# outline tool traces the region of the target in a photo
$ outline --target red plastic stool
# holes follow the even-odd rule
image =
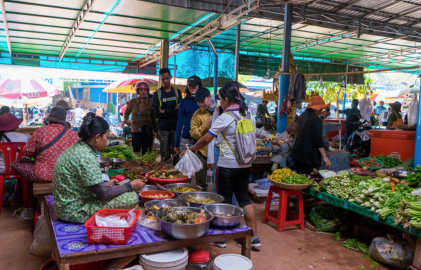
[[[285,226],[292,225],[300,225],[302,231],[304,229],[304,212],[303,197],[302,190],[287,190],[278,188],[272,185],[269,190],[268,197],[266,203],[264,215],[262,223],[265,223],[268,219],[276,224],[276,229],[281,232],[285,232]],[[289,210],[290,200],[290,196],[298,196],[299,210],[298,217],[296,213]],[[279,194],[279,207],[277,212],[274,211],[270,212],[270,206],[273,194],[274,193]],[[288,214],[296,219],[293,220],[286,221]]]

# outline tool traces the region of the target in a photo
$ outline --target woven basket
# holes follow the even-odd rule
[[[307,188],[314,182],[312,181],[307,184],[288,184],[276,182],[268,178],[269,181],[276,187],[281,188],[279,189],[296,190],[302,190]]]

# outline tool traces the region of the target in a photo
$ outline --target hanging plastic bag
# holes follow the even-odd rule
[[[18,220],[23,221],[29,221],[34,219],[34,210],[31,208],[20,208],[16,210],[15,210],[13,214],[13,217]]]
[[[30,253],[34,254],[35,255],[45,257],[49,257],[53,251],[52,241],[51,237],[49,233],[47,219],[45,215],[39,215],[37,223],[34,232],[34,240],[30,248]]]
[[[367,121],[370,122],[371,115],[374,109],[374,104],[372,100],[366,98],[359,100],[360,112],[361,116]]]
[[[175,166],[175,169],[179,170],[182,174],[190,178],[197,172],[203,168],[203,165],[199,158],[189,149],[187,149],[186,153]]]
[[[318,205],[312,209],[310,213],[310,219],[313,225],[319,230],[324,232],[333,231],[337,231],[341,223],[339,219],[338,220],[338,216],[336,208],[331,207],[327,206]]]
[[[408,117],[408,126],[414,126],[417,124],[418,114],[418,103],[419,105],[418,95],[415,94],[413,99],[410,105],[409,105],[407,113]]]
[[[395,267],[399,269],[407,269],[407,267],[412,265],[412,263],[414,256],[414,250],[410,246],[408,242],[404,241],[397,241],[383,237],[377,237],[373,239],[373,240],[369,248],[369,257],[381,263],[386,265]]]
[[[157,231],[161,231],[161,227],[160,222],[155,216],[154,213],[149,211],[150,212],[142,212],[141,216],[140,216],[138,221],[138,225],[141,226],[152,229]]]

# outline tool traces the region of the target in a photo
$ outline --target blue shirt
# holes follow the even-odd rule
[[[195,98],[185,98],[181,100],[179,108],[177,124],[176,131],[176,136],[175,147],[180,147],[180,136],[185,139],[192,139],[191,135],[190,134],[190,125],[193,114],[200,108],[198,104],[194,99]]]
[[[383,111],[387,110],[387,109],[384,105],[383,107],[377,106],[375,109],[375,114],[377,114],[377,115],[381,113]]]

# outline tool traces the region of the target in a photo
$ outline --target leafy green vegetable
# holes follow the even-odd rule
[[[154,150],[150,152],[145,153],[144,155],[140,157],[136,155],[133,151],[132,147],[125,145],[116,145],[110,147],[104,148],[101,152],[100,150],[101,156],[101,157],[112,158],[120,158],[126,160],[139,160],[145,162],[151,161],[155,161],[158,156],[158,154],[156,150]]]
[[[394,168],[398,166],[398,165],[402,163],[402,160],[398,157],[394,156],[396,155],[391,155],[387,156],[387,157],[383,155],[381,155],[372,158],[375,158],[383,162],[384,164],[384,168]]]
[[[419,165],[417,165],[417,169],[415,169],[414,173],[408,175],[408,181],[409,185],[414,185],[418,184],[418,186],[421,182],[421,166]]]
[[[334,238],[339,241],[341,240],[341,236],[340,232],[336,232],[334,235]]]
[[[286,184],[306,184],[310,183],[311,180],[307,177],[305,175],[299,174],[295,174],[291,175],[287,178],[283,179],[282,182]]]

